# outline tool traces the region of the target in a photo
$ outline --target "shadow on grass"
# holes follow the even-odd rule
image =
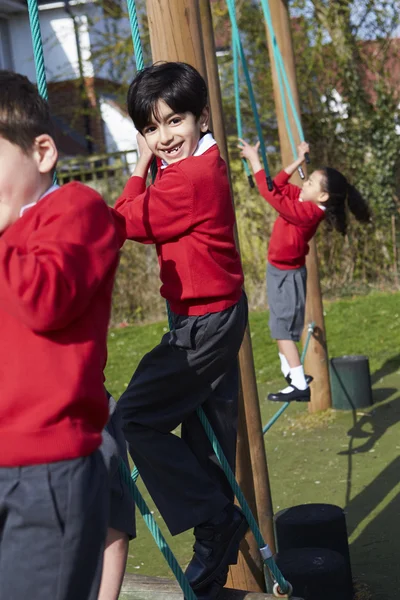
[[[374,372],[371,376],[371,382],[373,386],[376,383],[382,378],[395,372],[400,369],[400,354],[399,354],[385,361],[381,368]]]
[[[400,455],[387,465],[380,474],[355,497],[351,499],[353,468],[352,458],[354,454],[370,452],[390,427],[400,422],[400,395],[390,401],[384,402],[398,390],[391,388],[374,389],[374,401],[380,400],[381,404],[376,404],[359,418],[360,411],[353,410],[353,425],[348,432],[350,438],[348,450],[338,453],[348,456],[348,473],[345,510],[349,537],[373,512],[379,511],[365,527],[351,545],[352,562],[362,579],[367,582],[373,594],[374,600],[387,600],[393,591],[400,588],[400,574],[397,566],[398,542],[400,535],[400,520],[398,516],[400,508],[400,493],[396,492],[400,477]]]
[[[397,593],[400,588],[400,573],[398,567],[398,545],[400,537],[400,521],[399,517],[400,503],[400,492],[394,490],[399,483],[400,463],[400,456],[398,456],[364,489],[353,499],[349,503],[345,508],[348,531],[349,535],[356,530],[357,526],[382,504],[384,506],[365,527],[352,543],[351,548],[352,562],[359,577],[367,583],[373,595],[374,600],[386,600],[393,597],[393,593]]]

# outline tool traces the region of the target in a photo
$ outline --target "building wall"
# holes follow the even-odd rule
[[[58,2],[40,7],[40,21],[44,52],[47,81],[64,81],[79,78],[79,68],[77,44],[73,21],[71,17],[65,10],[63,3]],[[115,80],[115,70],[110,62],[98,65],[95,74],[91,54],[92,49],[96,49],[100,43],[112,44],[112,33],[114,29],[129,31],[126,19],[113,19],[104,16],[102,8],[98,4],[86,3],[70,7],[72,14],[76,17],[81,53],[83,72],[85,77],[96,77]],[[29,21],[27,13],[20,13],[11,17],[9,24],[12,52],[16,68],[30,79],[35,82],[35,73]]]
[[[54,8],[53,10],[40,10],[40,21],[44,52],[47,81],[60,81],[77,78],[79,74],[77,45],[75,38],[73,21],[63,8]],[[12,50],[15,68],[33,81],[36,80],[28,15],[24,13],[12,17],[9,22],[12,44]],[[79,26],[79,35],[81,47],[83,69],[85,77],[93,77],[93,70],[90,55],[90,39],[88,22],[92,12],[99,9],[90,5],[84,5],[72,9],[78,14]],[[86,14],[82,14],[85,9]]]
[[[130,119],[112,99],[118,85],[118,77],[111,62],[106,62],[93,69],[92,50],[96,50],[102,43],[111,44],[115,28],[126,30],[127,36],[130,30],[128,20],[108,17],[104,15],[102,6],[89,2],[74,5],[74,0],[70,0],[70,11],[75,18],[76,28],[70,14],[66,12],[64,3],[56,2],[40,6],[40,21],[51,110],[57,119],[57,128],[64,131],[75,140],[70,148],[79,146],[83,151],[99,153],[110,151],[129,150],[136,147],[136,136]],[[33,51],[28,13],[25,11],[18,14],[14,14],[6,21],[0,20],[0,32],[2,43],[0,47],[0,67],[11,68],[25,75],[32,81],[36,81]],[[83,80],[80,75],[77,32],[80,46]],[[110,101],[104,101],[104,93]],[[92,141],[92,149],[88,143],[88,139]]]

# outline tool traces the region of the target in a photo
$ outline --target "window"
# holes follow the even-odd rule
[[[9,28],[8,21],[5,19],[0,17],[0,69],[8,69],[12,70],[13,68],[12,54],[11,49]]]

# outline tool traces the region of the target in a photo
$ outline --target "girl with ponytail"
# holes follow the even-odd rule
[[[290,177],[303,162],[309,150],[308,143],[302,142],[298,148],[299,158],[283,170],[275,177],[273,191],[268,190],[265,173],[261,165],[258,153],[259,142],[253,147],[243,140],[238,140],[242,157],[247,159],[252,167],[259,192],[278,213],[269,242],[267,270],[267,292],[270,315],[269,325],[272,338],[277,340],[282,373],[289,385],[280,391],[268,395],[268,399],[275,401],[309,401],[311,377],[304,374],[296,344],[300,339],[304,327],[307,273],[305,263],[306,256],[309,251],[308,243],[315,234],[320,223],[325,220],[329,228],[338,230],[342,235],[346,235],[349,210],[359,222],[370,222],[371,214],[367,202],[339,171],[329,167],[324,167],[313,172],[304,183],[302,188],[289,183]]]

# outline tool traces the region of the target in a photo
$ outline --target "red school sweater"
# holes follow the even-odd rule
[[[1,331],[0,354],[0,467],[25,466],[76,458],[91,454],[99,447],[102,437],[101,433],[108,417],[108,404],[103,385],[103,370],[106,360],[106,340],[114,275],[117,266],[119,250],[125,238],[125,225],[121,216],[110,209],[96,192],[79,183],[69,183],[39,200],[0,236],[0,313]]]
[[[235,219],[226,166],[220,155],[218,148],[215,144],[201,155],[189,157],[158,171],[155,182],[146,189],[145,178],[134,176],[129,180],[115,207],[125,218],[128,238],[143,243],[155,243],[160,267],[161,295],[168,301],[173,312],[182,315],[202,315],[206,313],[222,311],[236,303],[240,299],[243,277],[240,258],[236,249],[233,234]]]
[[[273,180],[274,188],[271,192],[268,189],[264,170],[260,170],[255,175],[256,182],[260,193],[264,198],[279,214],[274,224],[268,247],[268,263],[282,270],[290,270],[302,267],[305,263],[305,258],[309,251],[308,243],[314,235],[320,223],[324,217],[324,211],[316,204],[310,201],[302,202],[298,200],[302,189],[294,185],[289,184],[290,177],[285,171],[281,171]]]

